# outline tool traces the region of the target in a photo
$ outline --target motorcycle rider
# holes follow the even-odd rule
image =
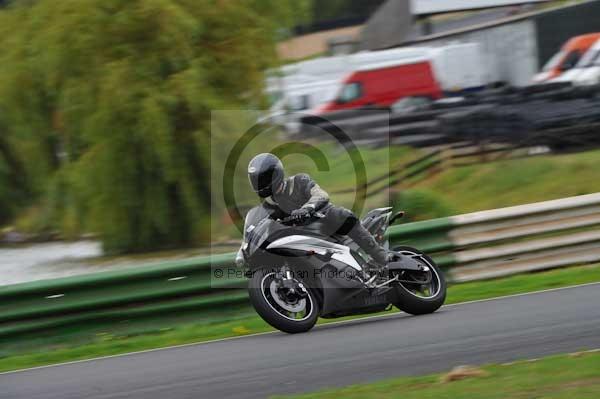
[[[336,234],[345,235],[350,238],[373,259],[376,267],[380,268],[386,265],[388,260],[388,253],[362,225],[357,217],[350,210],[336,206],[330,203],[328,194],[307,174],[298,174],[286,178],[282,163],[279,158],[270,153],[263,153],[254,157],[250,162],[248,168],[248,176],[253,189],[264,201],[263,205],[272,212],[272,217],[281,218],[289,216],[298,221],[309,220],[317,211],[325,216],[322,220],[328,235]]]

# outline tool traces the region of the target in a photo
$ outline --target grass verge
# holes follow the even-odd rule
[[[418,183],[414,188],[427,190],[453,206],[453,210],[458,214],[549,200],[592,193],[600,191],[600,181],[597,177],[597,165],[600,158],[600,150],[568,154],[551,154],[527,158],[502,160],[483,164],[451,168],[425,181]]]
[[[465,374],[463,379],[445,382],[445,375],[433,375],[418,377],[398,378],[370,384],[355,385],[340,389],[329,390],[292,397],[299,399],[357,398],[364,399],[375,398],[379,399],[394,398],[412,399],[435,398],[470,399],[538,398],[553,399],[594,399],[600,397],[600,352],[588,352],[575,355],[562,355],[549,357],[533,361],[524,361],[506,365],[492,365],[476,369],[478,375],[469,377]]]
[[[0,371],[6,371],[57,363],[125,353],[129,352],[244,335],[274,330],[258,317],[253,314],[241,318],[209,324],[193,324],[192,320],[182,324],[174,323],[175,327],[157,323],[155,329],[147,329],[142,333],[119,331],[113,326],[93,333],[83,341],[67,334],[58,336],[53,330],[47,334],[51,339],[43,336],[34,338],[22,337],[22,341],[17,345],[10,342],[1,342],[2,352],[0,359]],[[594,282],[600,282],[600,265],[592,265],[549,271],[541,273],[520,275],[494,280],[459,284],[449,287],[446,303],[455,303],[492,298],[500,296],[523,293],[547,289]],[[324,324],[330,321],[322,320]]]

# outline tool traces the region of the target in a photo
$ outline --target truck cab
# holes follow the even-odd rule
[[[552,80],[552,82],[570,82],[574,85],[591,85],[600,83],[600,38],[583,56],[575,67],[571,69],[567,72]]]
[[[400,63],[396,62],[390,62],[365,66],[352,73],[343,80],[341,89],[335,99],[316,109],[319,114],[338,110],[374,106],[388,106],[401,98],[411,96],[427,96],[438,99],[441,95],[441,88],[435,79],[431,63],[425,59],[416,59],[410,61],[404,60]]]
[[[573,70],[578,64],[584,55],[600,38],[600,33],[592,33],[574,37],[568,40],[554,56],[547,62],[539,73],[533,79],[535,83],[542,83],[550,81],[570,81],[570,76],[561,76],[568,72]],[[561,79],[556,78],[561,77]]]
[[[578,74],[574,78],[572,82],[575,85],[583,86],[600,84],[600,39],[588,51],[577,66]]]

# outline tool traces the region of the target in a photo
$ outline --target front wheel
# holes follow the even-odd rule
[[[425,277],[421,273],[413,275],[409,273],[401,277],[402,281],[397,283],[396,287],[399,298],[398,302],[393,305],[403,311],[410,314],[417,315],[432,313],[439,309],[443,304],[445,300],[447,287],[443,272],[441,270],[430,257],[414,248],[405,246],[395,247],[394,251],[402,253],[405,256],[416,256],[418,260],[428,267],[429,271]]]
[[[285,281],[278,270],[258,270],[253,272],[249,284],[249,294],[250,300],[257,313],[269,324],[279,330],[288,333],[299,333],[309,331],[315,324],[319,315],[319,303],[310,288],[304,286],[301,281],[293,277]]]

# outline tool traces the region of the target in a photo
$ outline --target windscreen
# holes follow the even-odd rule
[[[244,234],[245,234],[244,240],[248,245],[245,250],[248,255],[250,255],[260,248],[266,239],[270,235],[271,225],[278,224],[271,219],[267,218],[260,220],[257,224],[253,224],[246,226]]]
[[[564,57],[567,54],[563,51],[559,51],[561,52],[556,53],[544,66],[542,70],[545,72],[549,71],[557,67],[560,62]]]
[[[585,54],[581,59],[577,65],[577,68],[585,68],[593,65],[598,62],[598,58],[600,55],[600,49],[593,49],[593,48],[588,51]]]
[[[596,57],[591,61],[591,65],[594,66],[600,66],[600,51],[596,52]]]
[[[250,233],[254,230],[259,223],[261,221],[269,218],[270,214],[269,210],[263,206],[259,205],[249,210],[245,218],[243,237],[245,242],[247,241],[248,235]]]
[[[356,100],[362,96],[362,84],[357,82],[348,83],[343,86],[338,97],[338,103],[347,103]]]

